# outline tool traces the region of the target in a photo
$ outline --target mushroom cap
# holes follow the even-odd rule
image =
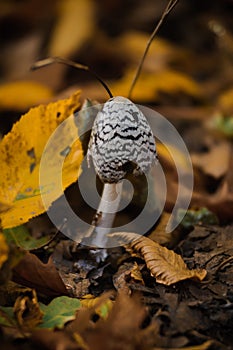
[[[104,183],[116,183],[123,179],[127,173],[133,172],[135,175],[145,173],[148,171],[157,158],[155,141],[148,121],[138,107],[128,99],[120,96],[118,96],[108,100],[104,105],[102,110],[98,112],[92,128],[92,131],[87,154],[88,162],[91,156],[97,174]]]

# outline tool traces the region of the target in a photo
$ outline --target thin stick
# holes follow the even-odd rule
[[[152,42],[154,38],[162,24],[164,20],[167,16],[172,10],[175,7],[179,0],[170,0],[163,13],[159,21],[150,37],[148,41],[143,55],[139,64],[130,88],[128,96],[129,100],[131,98],[132,92],[134,88],[142,69],[142,67],[149,49]]]
[[[47,66],[54,63],[59,63],[63,64],[82,70],[87,71],[92,75],[100,82],[107,92],[109,95],[111,99],[113,96],[109,88],[105,82],[93,71],[88,67],[88,66],[77,63],[68,59],[67,59],[60,57],[50,57],[42,60],[40,60],[38,61],[33,64],[31,68],[33,70],[39,69],[43,67]]]

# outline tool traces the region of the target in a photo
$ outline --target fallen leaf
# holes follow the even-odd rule
[[[33,237],[26,226],[22,225],[17,227],[6,229],[3,230],[3,233],[8,243],[14,242],[17,246],[22,248],[26,250],[32,250],[37,249],[45,245],[50,241],[52,236],[51,235],[47,235],[37,239]]]
[[[129,297],[123,293],[119,293],[113,306],[106,320],[101,318],[94,324],[90,322],[90,321],[94,312],[88,309],[82,309],[77,312],[76,319],[68,326],[69,332],[78,333],[89,347],[91,349],[99,350],[106,349],[106,350],[115,349],[117,343],[117,348],[122,349],[132,348],[131,349],[141,348],[141,344],[146,342],[146,338],[142,338],[144,334],[141,325],[147,313],[146,308],[141,305],[138,297]]]
[[[219,96],[218,101],[219,108],[224,112],[227,113],[232,113],[233,105],[233,89],[231,86],[231,88],[225,91]]]
[[[17,327],[17,323],[15,318],[14,315],[13,307],[5,307],[1,306],[0,309],[0,324],[1,326],[12,327]]]
[[[209,153],[196,153],[196,161],[199,162],[199,156],[204,168],[203,170],[199,168],[198,164],[194,166],[193,172],[194,178],[194,187],[191,200],[191,207],[196,208],[200,208],[205,207],[217,215],[217,216],[222,223],[232,219],[233,203],[233,192],[232,171],[231,171],[233,164],[232,147],[230,143],[225,146],[220,146],[220,150],[227,149],[227,154],[218,153],[218,157],[217,158],[213,151],[213,156],[208,157]],[[182,171],[185,172],[185,156],[182,160],[182,154],[177,153],[175,150],[172,150],[176,157],[175,162],[170,155],[165,146],[158,143],[157,145],[160,164],[164,170],[167,186],[167,196],[164,209],[168,212],[171,212],[175,204],[178,192],[178,181],[176,168],[176,164],[182,167]],[[210,150],[218,145],[226,144],[226,141],[217,141],[211,138],[207,145]],[[185,199],[186,187],[182,186],[180,189]],[[201,160],[203,155],[205,155],[205,162]],[[214,179],[214,176],[221,176],[221,178]],[[209,180],[213,178],[213,183]],[[212,176],[208,175],[211,171]],[[223,164],[220,167],[219,164]],[[207,175],[204,171],[208,173]]]
[[[36,292],[33,289],[30,294],[31,295],[27,295],[19,296],[16,300],[13,308],[15,317],[20,328],[26,331],[29,331],[33,329],[41,323],[42,321],[43,314],[40,309],[37,298]]]
[[[109,298],[106,300],[102,298],[104,297],[96,297],[90,294],[89,294],[80,299],[80,301],[82,306],[89,308],[94,308],[96,313],[96,314],[105,319],[109,316],[108,315],[112,308],[114,302]]]
[[[63,0],[58,2],[58,8],[57,8],[59,17],[54,30],[51,37],[49,45],[49,56],[54,56],[69,57],[81,47],[90,37],[94,32],[95,27],[95,23],[94,2],[90,0]]]
[[[35,289],[40,292],[46,295],[50,295],[54,296],[62,294],[64,295],[68,294],[60,276],[51,259],[50,258],[47,264],[42,263],[35,255],[26,251],[24,256],[13,270],[13,280],[18,283]]]
[[[10,209],[11,206],[8,204],[1,201],[0,204],[0,215],[3,211],[4,212]]]
[[[130,286],[134,283],[139,283],[144,286],[144,282],[141,273],[140,269],[137,263],[130,262],[128,263],[126,262],[120,266],[118,270],[114,275],[113,278],[113,283],[115,288],[119,291],[124,292],[129,295],[131,294],[131,290]]]
[[[6,240],[3,234],[1,232],[0,235],[0,269],[2,268],[3,264],[7,261],[9,252],[9,248],[7,244]]]
[[[199,207],[206,207],[214,213],[216,214],[220,221],[226,222],[227,221],[232,221],[233,203],[233,186],[232,169],[233,163],[232,146],[231,148],[230,157],[228,166],[228,170],[223,178],[214,189],[211,192],[207,186],[203,186],[203,182],[205,184],[209,184],[209,179],[202,175],[202,178],[196,179],[193,193],[191,203],[192,206]]]
[[[181,256],[177,254],[173,251],[161,246],[157,243],[146,237],[142,236],[138,234],[126,232],[118,232],[111,235],[114,238],[118,238],[123,240],[127,239],[130,246],[134,251],[139,252],[143,259],[145,260],[147,267],[150,271],[152,276],[156,278],[156,282],[161,283],[166,285],[170,285],[186,279],[193,279],[198,281],[202,281],[205,277],[207,273],[207,271],[203,269],[197,269],[189,270],[186,265]]]
[[[187,55],[191,55],[188,51],[176,46],[161,38],[157,37],[153,41],[150,47],[150,51],[145,60],[143,67],[143,71],[158,71],[162,69],[167,69],[168,64],[171,62],[176,62],[182,60],[183,62],[187,61]],[[127,62],[137,65],[141,58],[144,52],[146,45],[148,41],[148,34],[143,32],[135,31],[128,31],[123,33],[120,37],[116,39],[115,45],[113,45],[113,51],[115,47],[118,52],[124,52],[124,56],[127,57]]]
[[[193,279],[201,281],[204,279],[207,273],[205,269],[199,269],[189,270],[183,260],[181,256],[177,254],[173,251],[161,246],[157,243],[153,241],[146,237],[142,237],[132,242],[131,245],[133,249],[140,252],[144,259],[151,274],[155,277],[157,282],[167,285],[170,285],[186,279]]]
[[[152,241],[146,237],[140,237],[139,239],[131,243],[133,249],[140,252],[144,259],[148,268],[151,272],[152,276],[155,277],[157,282],[167,285],[173,284],[186,279],[192,279],[202,281],[205,277],[207,273],[206,270],[202,269],[189,270],[186,265],[181,256],[170,250],[165,247],[160,246],[158,243]]]
[[[82,159],[82,150],[81,143],[78,138],[74,144],[70,146],[70,135],[76,133],[77,129],[75,125],[74,118],[68,118],[76,110],[80,107],[79,98],[79,90],[68,99],[33,108],[28,113],[21,117],[20,121],[15,124],[10,132],[2,140],[0,144],[1,180],[0,181],[0,200],[12,207],[9,210],[1,214],[2,224],[3,228],[9,228],[21,225],[29,220],[29,219],[42,213],[46,210],[42,202],[41,193],[48,194],[47,200],[51,203],[61,195],[59,178],[56,171],[58,162],[64,161],[63,168],[63,190],[73,182],[76,181],[80,173],[80,166]],[[41,189],[39,185],[39,179],[40,163],[44,148],[49,138],[53,132],[67,117],[68,122],[59,135],[54,146],[55,150],[50,157],[46,159],[47,185]],[[68,155],[63,154],[65,147],[70,147]]]
[[[11,82],[0,85],[0,109],[6,109],[19,111],[23,111],[28,109],[34,106],[47,101],[53,96],[53,92],[47,87],[37,82],[31,81],[17,81],[15,82]]]
[[[194,166],[201,170],[204,174],[209,175],[217,179],[225,175],[228,169],[229,165],[231,149],[231,147],[227,142],[223,141],[222,141],[211,148],[209,152],[195,154],[194,152],[191,156],[192,161]]]
[[[40,307],[42,311],[44,314],[42,321],[42,322],[39,326],[39,328],[48,328],[46,329],[62,328],[67,322],[72,320],[75,319],[75,315],[77,311],[81,306],[81,304],[79,300],[74,298],[71,298],[66,296],[62,296],[54,299],[47,305],[40,303]]]
[[[193,80],[187,76],[183,73],[175,71],[176,70],[167,69],[155,73],[147,72],[142,72],[138,81],[132,93],[132,99],[139,102],[144,103],[152,102],[159,100],[160,93],[174,94],[183,93],[187,95],[191,96],[195,98],[200,98],[201,94],[201,87]],[[122,78],[111,85],[111,90],[118,96],[128,96],[130,86],[132,82],[135,72],[132,70],[128,70]]]

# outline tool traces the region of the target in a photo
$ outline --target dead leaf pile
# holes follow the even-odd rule
[[[76,181],[84,174],[83,189],[92,192],[91,185],[85,178],[83,161],[89,139],[88,133],[82,136],[82,129],[91,124],[100,107],[97,103],[106,101],[108,95],[93,75],[57,63],[36,71],[30,71],[30,67],[38,60],[50,56],[61,56],[86,65],[107,83],[115,96],[127,96],[136,69],[144,52],[149,36],[159,19],[164,8],[163,2],[148,0],[143,1],[103,0],[36,0],[14,1],[0,1],[1,56],[0,61],[0,158],[1,166],[0,189],[0,343],[2,349],[123,350],[207,350],[232,350],[233,260],[232,216],[233,210],[232,144],[233,130],[233,46],[232,3],[228,0],[210,0],[194,2],[180,2],[164,22],[150,48],[132,96],[133,103],[143,103],[159,112],[174,125],[187,145],[193,165],[194,186],[190,208],[185,214],[181,206],[174,219],[181,222],[175,231],[167,233],[166,227],[179,190],[184,196],[187,190],[186,185],[179,188],[178,167],[187,179],[190,175],[186,170],[187,159],[174,144],[156,142],[159,161],[166,179],[167,193],[165,207],[161,216],[145,237],[128,233],[115,233],[116,247],[103,250],[90,249],[84,241],[72,242],[58,230],[70,233],[70,225],[60,197],[63,193],[75,213],[89,224],[96,210],[85,201]],[[146,178],[133,179],[134,195],[129,205],[117,214],[114,227],[122,226],[140,213],[147,198]],[[58,213],[62,228],[55,227],[45,212],[48,207],[56,209],[53,201],[59,208]],[[60,125],[65,125],[53,145],[52,155],[44,151],[49,138]],[[155,171],[149,174],[156,183],[150,195],[151,200],[159,201],[160,180]],[[43,189],[39,178],[41,159],[45,159]],[[62,181],[55,166],[62,164]],[[82,227],[75,227],[78,237],[84,233]],[[128,190],[124,190],[122,201],[129,198]],[[97,179],[97,187],[100,194],[102,186]],[[48,199],[46,209],[41,197]],[[95,105],[91,112],[86,108]],[[154,209],[149,213],[154,218]]]

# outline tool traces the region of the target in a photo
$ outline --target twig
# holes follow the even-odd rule
[[[152,42],[155,36],[162,24],[164,20],[167,16],[172,10],[175,7],[179,0],[170,0],[163,13],[159,21],[150,37],[148,41],[143,55],[139,64],[133,80],[129,91],[128,98],[131,99],[132,92],[134,88],[142,69],[143,64],[149,49]]]
[[[92,70],[87,66],[79,63],[77,63],[71,60],[60,57],[49,57],[47,58],[36,62],[31,66],[31,70],[36,70],[54,63],[59,63],[63,64],[82,70],[87,71],[97,79],[102,85],[105,89],[109,95],[110,99],[111,98],[113,97],[112,93],[106,83]]]

